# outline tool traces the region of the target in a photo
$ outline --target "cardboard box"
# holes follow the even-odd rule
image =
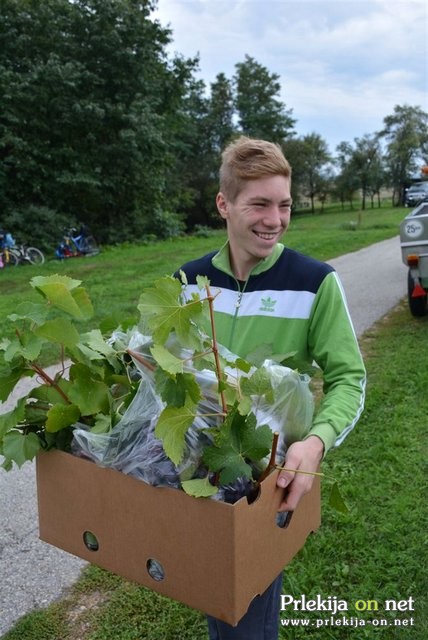
[[[320,487],[317,479],[311,492],[303,498],[286,528],[281,528],[275,523],[282,492],[276,485],[277,471],[263,481],[259,497],[250,505],[245,497],[233,505],[202,498],[193,498],[178,490],[150,486],[137,479],[60,451],[39,454],[37,461],[37,477],[40,539],[121,576],[236,626],[253,598],[264,591],[304,544],[308,535],[320,526]],[[157,574],[158,562],[164,575]]]

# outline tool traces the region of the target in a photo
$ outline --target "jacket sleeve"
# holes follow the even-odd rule
[[[324,394],[313,422],[309,435],[317,435],[324,443],[326,453],[332,446],[339,446],[354,427],[360,416],[364,406],[366,381],[366,372],[341,283],[336,272],[330,272],[323,281],[317,293],[311,313],[308,337],[308,343],[310,354],[323,372],[323,388]]]

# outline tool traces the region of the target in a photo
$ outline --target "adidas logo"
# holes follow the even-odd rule
[[[269,297],[265,298],[261,298],[261,303],[262,303],[259,309],[261,311],[269,312],[273,312],[275,310],[275,306],[277,301]]]

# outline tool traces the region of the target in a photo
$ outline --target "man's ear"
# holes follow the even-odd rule
[[[216,197],[216,203],[218,211],[220,214],[222,218],[226,219],[229,217],[228,204],[226,199],[222,192],[219,192]]]

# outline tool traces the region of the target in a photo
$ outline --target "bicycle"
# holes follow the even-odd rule
[[[45,261],[45,257],[41,250],[35,247],[29,247],[23,244],[22,244],[9,247],[9,253],[16,258],[18,264],[23,264],[28,263],[34,265],[42,265]]]
[[[0,268],[15,266],[19,265],[19,260],[15,254],[11,253],[10,248],[6,247],[0,249]]]
[[[57,258],[61,260],[68,258],[95,255],[99,253],[99,248],[95,239],[92,235],[88,235],[84,226],[82,225],[78,234],[76,228],[72,227],[66,230],[62,240],[58,246],[55,253]]]

